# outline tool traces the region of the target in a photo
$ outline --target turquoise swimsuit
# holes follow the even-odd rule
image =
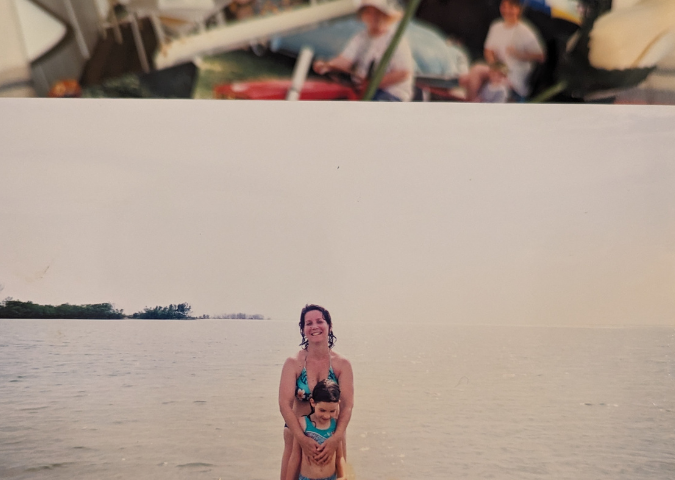
[[[305,435],[313,439],[319,444],[323,444],[326,440],[332,436],[336,429],[336,422],[335,418],[331,418],[330,425],[327,429],[318,429],[311,420],[309,416],[305,416]],[[337,472],[331,476],[320,480],[337,480]],[[303,476],[304,475],[299,475],[299,480],[314,480]]]
[[[311,420],[309,416],[305,416],[305,422],[306,426],[305,431],[305,435],[313,439],[319,444],[323,444],[326,440],[332,436],[336,429],[336,422],[335,418],[331,418],[329,427],[326,429],[318,429]]]
[[[296,381],[296,396],[299,400],[308,402],[312,397],[310,388],[308,384],[306,366],[306,356],[305,358],[305,364],[299,376]],[[333,381],[337,384],[339,384],[339,381],[332,368],[332,361],[329,356],[329,373],[327,379]],[[288,428],[288,424],[284,424],[284,428]]]
[[[322,479],[317,479],[320,480],[337,480],[337,474],[334,474],[330,477],[329,477]],[[313,480],[315,479],[310,479],[301,475],[299,475],[299,480]]]
[[[305,401],[309,401],[311,398],[311,391],[308,384],[307,374],[306,367],[306,357],[305,360],[305,366],[303,366],[303,369],[296,382],[296,397],[300,400]],[[328,377],[327,379],[339,384],[338,380],[332,368],[332,362],[329,356],[329,361],[330,361]]]

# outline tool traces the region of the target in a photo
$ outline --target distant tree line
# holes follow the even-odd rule
[[[244,313],[233,313],[229,314],[223,314],[214,316],[211,318],[218,319],[264,319],[264,315],[256,314],[248,315]]]
[[[135,313],[130,316],[124,314],[123,310],[115,309],[113,305],[109,303],[78,305],[63,304],[57,306],[36,304],[32,302],[24,302],[8,298],[0,302],[0,318],[60,319],[121,319],[125,318],[146,319],[190,319],[191,306],[187,303],[183,303],[166,307],[145,308],[142,312]]]
[[[188,303],[172,304],[168,306],[157,306],[153,308],[146,307],[143,311],[128,315],[121,309],[117,309],[110,303],[79,305],[62,304],[57,306],[36,304],[30,301],[24,302],[8,297],[0,302],[0,318],[52,319],[122,319],[126,318],[139,319],[167,319],[171,320],[194,319],[246,319],[263,320],[265,316],[258,314],[234,313],[217,315],[212,317],[208,315],[202,315],[198,317],[191,316],[191,307]]]
[[[20,318],[43,319],[118,319],[125,318],[123,311],[115,309],[112,304],[108,303],[80,305],[61,304],[57,306],[36,304],[32,302],[26,302],[10,299],[6,299],[0,303],[0,318]]]
[[[131,315],[131,318],[144,319],[186,319],[191,318],[189,315],[192,307],[186,303],[182,303],[175,305],[172,304],[167,307],[157,306],[151,309],[146,307],[142,312],[138,312]]]

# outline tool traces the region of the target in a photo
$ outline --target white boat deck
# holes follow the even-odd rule
[[[261,16],[230,24],[217,26],[213,28],[176,39],[165,44],[157,53],[155,57],[155,64],[158,69],[167,68],[175,65],[193,60],[198,57],[220,53],[248,46],[252,43],[263,42],[275,35],[286,33],[308,27],[324,21],[354,13],[358,7],[358,0],[332,0],[320,3],[312,3],[272,15]]]

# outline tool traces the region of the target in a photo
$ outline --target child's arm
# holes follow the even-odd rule
[[[315,72],[322,75],[331,71],[339,71],[344,73],[351,74],[358,52],[362,49],[364,32],[355,34],[348,42],[345,47],[339,55],[327,61],[317,60],[314,64],[314,68]]]
[[[497,59],[494,50],[488,49],[490,48],[485,48],[484,51],[484,58],[486,62],[490,65],[494,63]]]
[[[314,62],[313,67],[315,72],[322,75],[331,71],[340,71],[346,73],[351,73],[352,62],[348,59],[340,54],[339,56],[327,61],[318,60]]]
[[[336,452],[336,468],[337,480],[346,480],[346,461],[344,455],[341,442]]]
[[[507,53],[513,57],[519,60],[524,61],[534,61],[538,63],[543,63],[545,60],[545,54],[541,50],[537,50],[530,52],[526,50],[518,50],[512,46],[508,46],[507,49]]]

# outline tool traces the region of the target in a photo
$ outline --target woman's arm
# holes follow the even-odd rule
[[[319,452],[315,459],[319,464],[325,465],[331,460],[333,455],[342,441],[351,417],[354,400],[354,394],[353,373],[351,365],[347,359],[341,359],[342,367],[337,379],[340,387],[339,417],[338,417],[336,429],[332,436],[325,441],[318,449]]]
[[[292,452],[288,462],[287,472],[286,476],[286,480],[298,480],[298,478],[302,462],[301,451],[300,445],[294,437]],[[303,432],[307,431],[306,430],[306,423],[304,417],[301,417],[297,419]]]
[[[297,360],[291,357],[286,360],[282,369],[279,391],[279,403],[280,411],[285,421],[287,426],[302,449],[303,453],[311,458],[315,458],[318,451],[318,443],[309,437],[305,436],[298,419],[293,409],[293,405],[295,400],[296,380],[297,380],[295,370],[296,370]]]

